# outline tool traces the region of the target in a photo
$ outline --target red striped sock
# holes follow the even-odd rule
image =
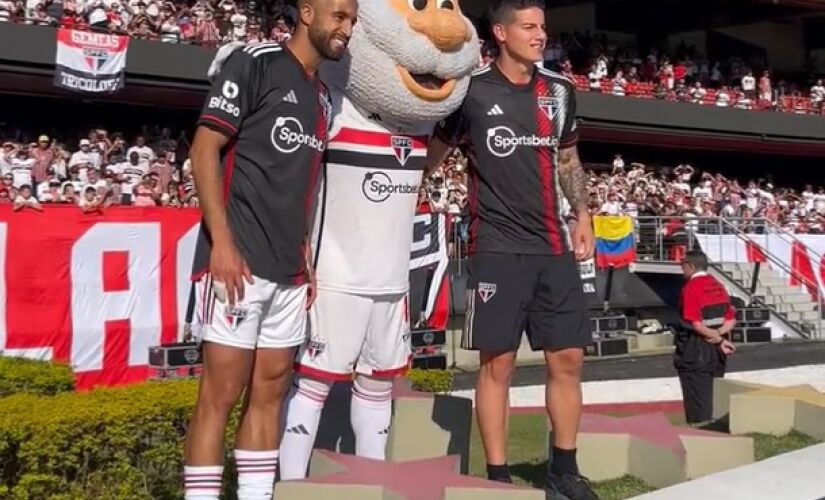
[[[223,469],[223,465],[215,465],[213,466],[184,466],[184,480],[185,500],[218,500],[221,492],[222,477]]]
[[[279,455],[279,450],[253,451],[236,449],[234,453],[238,475],[238,500],[271,500]]]

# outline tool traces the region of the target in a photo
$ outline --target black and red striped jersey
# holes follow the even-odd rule
[[[721,282],[705,272],[696,272],[684,286],[680,296],[680,310],[683,327],[688,330],[693,330],[692,323],[698,321],[707,327],[712,329],[721,327],[726,320],[734,319],[735,312],[731,304],[729,295]]]
[[[303,283],[305,279],[305,240],[312,222],[320,177],[322,157],[327,145],[332,109],[328,91],[318,78],[308,77],[302,65],[286,47],[271,43],[248,45],[232,53],[212,85],[197,123],[224,134],[230,139],[222,159],[224,192],[228,222],[236,245],[254,275],[278,283]],[[196,276],[207,270],[211,245],[207,228],[203,224],[195,256],[194,272]]]
[[[564,201],[560,186],[557,166],[559,149],[574,147],[578,138],[575,122],[576,104],[574,84],[562,75],[536,67],[529,83],[522,85],[513,84],[492,63],[474,73],[467,96],[460,109],[436,128],[435,136],[450,145],[460,147],[468,158],[470,179],[469,206],[472,218],[470,229],[470,252],[487,252],[559,255],[571,250],[569,232],[562,214]]]

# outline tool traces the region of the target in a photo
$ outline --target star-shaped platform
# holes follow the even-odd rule
[[[389,461],[403,461],[457,455],[461,456],[460,471],[466,474],[469,468],[470,431],[472,426],[472,399],[454,396],[413,391],[408,380],[397,379],[393,388],[393,415],[388,437],[386,456]],[[323,411],[315,448],[350,454],[354,454],[354,437],[350,423],[351,383],[337,383],[328,397]]]
[[[753,440],[748,437],[736,437],[721,433],[700,430],[673,425],[662,412],[624,417],[617,417],[589,414],[582,415],[578,444],[578,463],[583,474],[596,481],[617,478],[627,474],[636,476],[657,487],[662,487],[748,463],[753,461]]]
[[[472,426],[473,402],[467,398],[422,392],[411,390],[408,380],[398,380],[393,389],[393,418],[388,437],[387,456],[389,460],[398,461],[414,460],[452,455],[461,455],[460,472],[467,474],[469,466],[470,430]]]
[[[734,434],[760,433],[782,435],[794,430],[807,434],[818,439],[825,440],[825,395],[809,385],[799,385],[787,387],[762,386],[734,394],[730,396],[730,431]]]
[[[544,500],[544,492],[462,475],[456,472],[459,464],[458,456],[448,456],[429,459],[398,462],[387,462],[336,453],[324,450],[316,450],[313,455],[310,477],[304,480],[279,482],[275,488],[275,497],[279,500],[298,500],[323,498],[326,493],[335,493],[330,498],[337,500],[471,500],[491,500],[505,498],[509,500]]]

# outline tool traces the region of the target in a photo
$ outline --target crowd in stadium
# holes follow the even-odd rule
[[[653,49],[644,56],[635,46],[614,42],[602,34],[570,33],[549,39],[544,55],[544,66],[562,72],[575,82],[579,89],[615,95],[676,101],[710,106],[809,114],[822,114],[825,100],[825,86],[821,79],[800,83],[774,79],[765,59],[734,57],[712,62],[694,47],[682,43],[671,55]],[[60,26],[128,34],[132,37],[169,43],[188,43],[212,47],[229,42],[284,41],[290,37],[295,9],[281,3],[226,0],[193,0],[173,2],[154,0],[80,0],[61,2],[50,0],[0,0],[0,19],[34,24]],[[486,43],[482,48],[481,60],[486,63],[493,55]]]
[[[269,40],[283,42],[291,36],[288,22],[293,16],[294,8],[271,2],[258,4],[254,1],[215,0],[171,1],[149,0],[26,0],[0,0],[0,21],[10,21],[36,25],[59,26],[78,29],[127,34],[134,38],[172,43],[189,43],[213,47],[232,41],[258,42]]]
[[[575,81],[578,89],[615,95],[678,101],[710,106],[758,110],[771,110],[803,114],[822,114],[825,101],[825,86],[821,79],[804,82],[776,81],[770,71],[766,60],[756,57],[730,57],[725,60],[710,60],[693,47],[682,43],[671,55],[653,49],[644,55],[634,46],[613,41],[602,34],[570,33],[549,39],[544,55],[544,66],[559,71]],[[77,0],[58,2],[51,0],[0,0],[0,20],[123,33],[136,38],[172,43],[189,43],[213,47],[228,42],[284,41],[290,37],[294,16],[294,8],[278,3],[232,0],[187,0],[174,2],[155,0]],[[484,44],[481,53],[482,63],[493,57],[490,45]]]
[[[45,204],[75,204],[85,211],[101,210],[110,205],[196,207],[198,202],[189,162],[186,158],[188,142],[183,134],[175,139],[169,129],[155,127],[142,136],[127,139],[121,134],[95,129],[76,144],[60,143],[45,135],[37,136],[33,142],[3,140],[0,156],[0,203],[14,203],[17,209],[31,208],[41,210]],[[672,169],[625,162],[621,155],[616,155],[611,169],[590,169],[590,208],[593,215],[671,215],[705,217],[722,216],[729,218],[766,218],[796,233],[825,233],[825,188],[807,185],[802,191],[777,187],[763,180],[741,183],[717,173],[699,172],[685,163]],[[467,213],[468,196],[466,159],[457,151],[448,157],[444,164],[425,179],[421,188],[420,203],[433,212],[444,212],[456,216]]]
[[[188,160],[177,161],[186,157],[188,143],[184,135],[174,139],[168,129],[161,129],[152,137],[138,136],[129,142],[120,134],[109,135],[107,131],[96,129],[75,144],[60,143],[45,135],[39,135],[32,143],[9,140],[3,141],[0,156],[0,170],[3,176],[0,185],[0,203],[13,203],[16,210],[27,209],[42,210],[44,204],[75,204],[85,211],[100,211],[111,205],[195,207],[198,203]]]

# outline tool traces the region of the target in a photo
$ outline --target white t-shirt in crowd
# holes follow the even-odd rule
[[[810,96],[812,101],[816,103],[825,100],[825,87],[818,85],[816,85],[810,88]]]
[[[712,187],[698,186],[693,189],[693,197],[699,199],[710,199],[712,195]]]
[[[622,210],[622,206],[621,202],[617,201],[606,201],[600,209],[600,213],[610,215],[617,215],[621,214]]]
[[[672,187],[676,190],[686,193],[690,193],[691,191],[689,184],[685,182],[674,182],[673,184],[672,182]]]
[[[803,191],[801,194],[805,204],[805,206],[808,210],[812,210],[814,206],[814,193],[811,191]]]
[[[149,146],[145,145],[143,147],[133,146],[129,148],[126,155],[126,160],[130,157],[133,152],[137,153],[139,157],[139,163],[146,166],[147,170],[153,160],[154,161],[156,157],[154,151]]]
[[[747,76],[747,75],[742,78],[741,82],[741,86],[743,91],[750,91],[755,90],[756,83],[756,79],[752,76]]]
[[[30,196],[28,199],[24,198],[19,194],[14,200],[14,204],[25,204],[29,206],[34,207],[41,205],[34,196]]]
[[[99,154],[88,152],[78,151],[73,153],[69,161],[68,167],[71,167],[82,164],[89,164],[95,166],[97,160],[99,163]]]
[[[122,194],[130,194],[133,192],[133,188],[139,184],[145,174],[149,173],[149,165],[145,165],[140,162],[136,165],[132,165],[129,161],[110,165],[106,168],[117,175],[123,175],[126,181],[122,185]]]
[[[813,207],[816,212],[821,214],[825,213],[825,194],[818,193],[813,196]]]
[[[235,13],[230,17],[230,21],[233,26],[233,37],[237,40],[241,40],[245,38],[247,33],[247,16],[241,13]]]
[[[719,91],[716,96],[716,107],[728,107],[730,102],[730,98],[729,94],[723,91]]]
[[[10,161],[10,169],[14,177],[13,186],[18,188],[25,184],[29,184],[31,187],[32,181],[32,172],[35,162],[34,158],[27,158],[23,159],[15,157]]]

